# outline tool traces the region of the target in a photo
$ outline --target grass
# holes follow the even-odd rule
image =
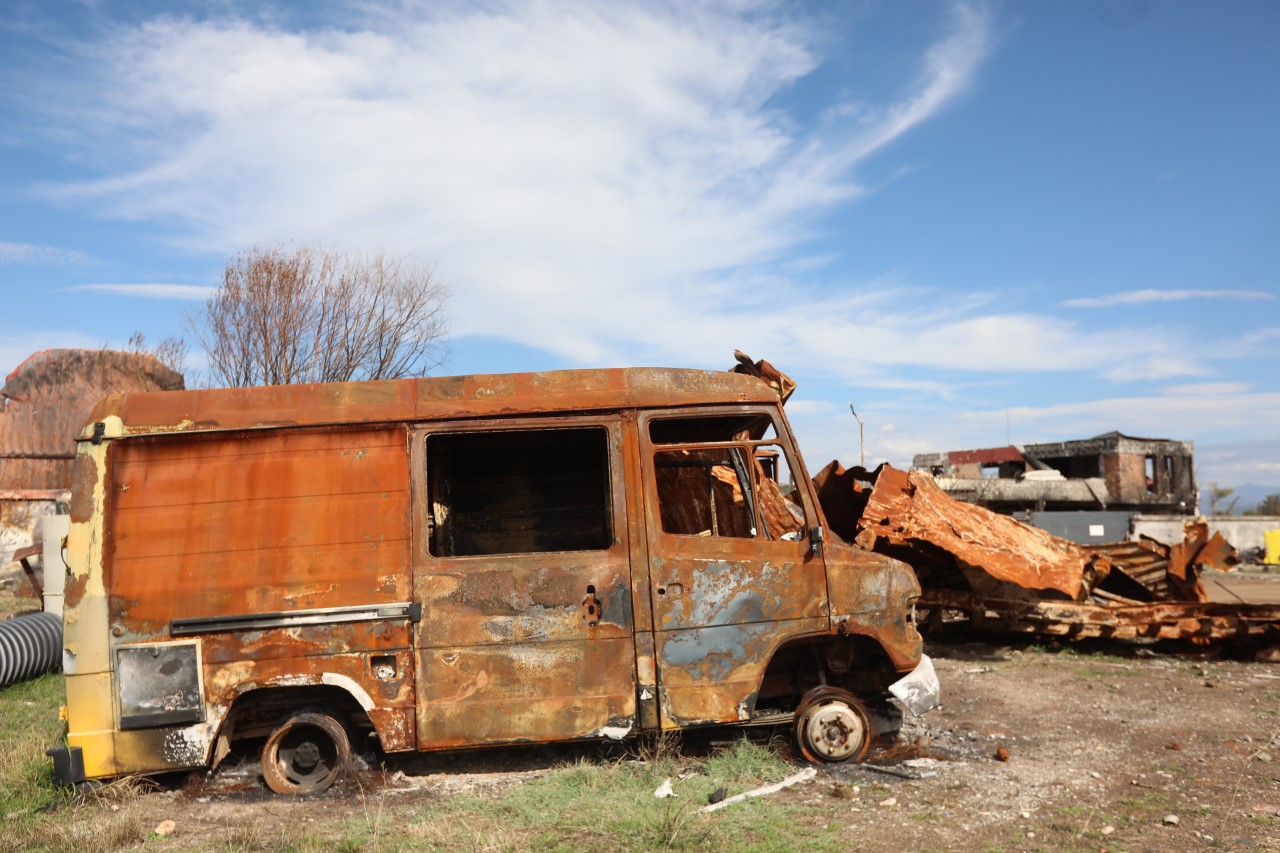
[[[403,807],[362,806],[361,814],[342,823],[301,829],[278,823],[266,831],[244,825],[232,827],[208,849],[231,851],[282,850],[295,851],[336,850],[348,853],[394,853],[424,849],[464,851],[578,851],[583,850],[790,851],[799,843],[798,821],[804,821],[803,845],[812,851],[839,850],[847,846],[836,825],[814,830],[812,818],[829,818],[824,804],[810,806],[768,798],[752,799],[711,814],[698,813],[712,792],[723,786],[729,796],[780,780],[797,770],[768,747],[744,739],[703,759],[683,758],[667,744],[653,760],[630,759],[608,762],[581,759],[561,767],[542,778],[502,790],[501,794],[456,796]],[[669,777],[678,796],[660,800],[652,792]]]
[[[69,792],[59,790],[52,782],[50,761],[44,751],[57,744],[64,736],[64,724],[58,719],[58,708],[64,702],[63,680],[60,675],[50,675],[0,688],[0,742],[6,747],[0,753],[0,814],[6,823],[67,799]]]
[[[751,800],[710,815],[697,813],[711,793],[724,786],[728,796],[780,780],[795,771],[795,767],[780,759],[772,750],[744,739],[698,763],[670,756],[651,761],[622,761],[603,765],[581,760],[540,779],[507,791],[499,801],[469,796],[441,803],[438,810],[403,826],[411,844],[439,849],[467,849],[564,851],[588,849],[633,850],[791,850],[791,811],[767,799]],[[654,798],[653,791],[669,777],[678,796],[661,800]],[[807,837],[806,845],[822,850],[821,838]]]

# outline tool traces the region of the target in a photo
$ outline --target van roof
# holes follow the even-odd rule
[[[619,368],[503,374],[486,374],[412,379],[118,394],[107,397],[94,408],[79,438],[90,439],[96,423],[104,422],[103,437],[193,431],[214,431],[293,426],[441,420],[469,417],[497,417],[544,413],[716,404],[777,403],[777,394],[761,379],[736,373],[666,368]]]

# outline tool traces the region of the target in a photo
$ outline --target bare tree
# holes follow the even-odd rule
[[[1220,512],[1220,506],[1223,501],[1234,493],[1234,488],[1230,487],[1220,487],[1217,482],[1212,482],[1209,487],[1210,515],[1215,516],[1221,514],[1228,515],[1232,514],[1236,505],[1239,500],[1238,496],[1232,499],[1227,505],[1224,512]]]
[[[444,353],[446,289],[434,277],[430,269],[384,254],[346,255],[313,247],[256,247],[234,258],[226,267],[221,288],[208,301],[203,312],[190,320],[193,332],[207,354],[211,384],[229,387],[394,378],[423,375],[441,363]]]
[[[174,371],[181,374],[185,373],[190,346],[183,338],[175,336],[166,337],[157,344],[149,346],[143,333],[136,331],[130,337],[124,346],[124,351],[129,352],[153,355],[164,365]]]

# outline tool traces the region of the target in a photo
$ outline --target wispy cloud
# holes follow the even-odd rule
[[[16,263],[37,265],[90,264],[92,260],[82,252],[50,246],[0,241],[0,263]]]
[[[1253,387],[1251,383],[1237,382],[1215,382],[1211,383],[1187,384],[1165,386],[1158,389],[1160,394],[1168,396],[1188,396],[1207,397],[1236,396],[1248,393]]]
[[[823,33],[783,3],[641,4],[553,0],[537,4],[404,4],[376,8],[353,26],[290,31],[249,16],[200,20],[166,17],[114,31],[89,56],[102,85],[88,105],[96,135],[109,134],[138,166],[96,181],[47,189],[52,196],[124,218],[183,224],[186,244],[223,253],[257,242],[312,241],[360,249],[383,247],[435,260],[437,275],[451,286],[453,334],[493,336],[540,348],[578,363],[718,363],[736,347],[760,340],[760,352],[793,351],[798,328],[779,328],[777,287],[767,279],[738,275],[777,263],[812,235],[815,217],[861,194],[858,166],[955,102],[972,84],[992,46],[992,22],[983,5],[958,3],[941,38],[919,45],[915,72],[901,80],[902,96],[807,126],[779,108],[779,98],[822,63]],[[831,306],[794,284],[795,270],[779,269],[798,317],[812,320]]]
[[[125,284],[111,284],[103,283],[78,285],[66,289],[73,291],[84,291],[109,293],[126,296],[156,299],[191,300],[206,300],[216,292],[217,288],[209,286],[155,283]]]
[[[1248,300],[1267,300],[1276,298],[1274,294],[1262,291],[1244,290],[1168,290],[1144,289],[1111,294],[1103,296],[1067,300],[1061,303],[1062,307],[1079,308],[1099,308],[1160,302],[1176,302],[1197,299]]]

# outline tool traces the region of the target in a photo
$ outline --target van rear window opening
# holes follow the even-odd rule
[[[426,439],[429,547],[433,556],[448,557],[608,549],[613,542],[608,433],[603,427],[512,430],[428,435]]]

